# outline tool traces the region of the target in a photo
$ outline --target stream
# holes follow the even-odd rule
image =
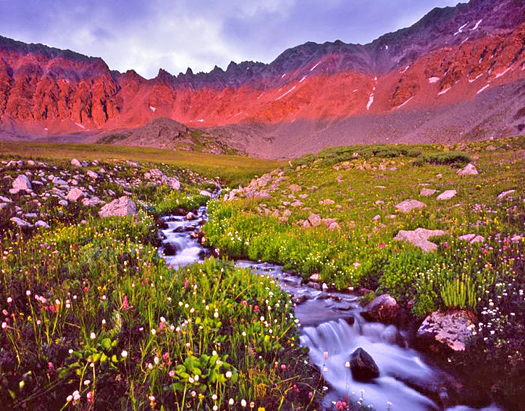
[[[303,284],[302,278],[284,272],[281,265],[240,260],[235,264],[242,268],[250,268],[253,272],[275,278],[283,289],[298,303],[295,309],[295,316],[299,319],[301,344],[309,348],[310,360],[320,371],[330,387],[324,394],[323,405],[324,409],[335,409],[335,403],[347,396],[351,402],[360,402],[364,405],[373,405],[372,409],[380,411],[399,411],[436,410],[465,411],[474,409],[460,404],[447,409],[443,404],[450,404],[448,391],[454,379],[430,364],[423,354],[409,347],[406,333],[393,325],[365,321],[361,314],[363,310],[356,295],[320,290]],[[164,228],[159,233],[162,243],[158,254],[172,267],[177,268],[198,262],[210,255],[210,251],[200,244],[196,231],[207,221],[207,208],[202,206],[188,219],[184,216],[167,216],[162,218]],[[372,356],[380,371],[380,376],[369,382],[362,382],[354,379],[347,363],[351,355],[359,346]],[[483,410],[499,410],[492,406]]]

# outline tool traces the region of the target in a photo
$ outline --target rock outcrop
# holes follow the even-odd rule
[[[137,214],[137,207],[134,201],[130,198],[126,196],[123,196],[118,199],[112,201],[103,206],[99,212],[99,217],[112,217],[114,216],[119,217],[123,217]]]

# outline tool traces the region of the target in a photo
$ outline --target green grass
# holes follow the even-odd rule
[[[51,159],[76,158],[80,160],[107,160],[114,159],[153,163],[162,163],[176,167],[189,169],[209,177],[218,177],[227,185],[234,186],[250,180],[253,176],[262,174],[284,164],[281,162],[251,158],[243,156],[219,155],[182,151],[177,151],[149,148],[106,145],[70,144],[61,144],[10,142],[0,141],[0,156],[19,156],[25,158],[46,158]]]

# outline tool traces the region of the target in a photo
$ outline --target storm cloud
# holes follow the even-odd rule
[[[148,78],[154,77],[160,67],[176,75],[190,66],[194,72],[211,70],[216,65],[225,69],[231,60],[238,62],[248,60],[270,62],[286,49],[309,41],[322,42],[339,40],[349,43],[367,43],[381,35],[413,24],[434,7],[454,6],[458,0],[269,0],[262,1],[250,0],[93,0],[89,2],[74,0],[0,0],[0,35],[29,43],[43,43],[54,47],[73,50],[86,55],[102,57],[111,68],[121,71],[131,69]]]

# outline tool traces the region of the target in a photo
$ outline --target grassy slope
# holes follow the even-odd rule
[[[241,156],[219,155],[181,151],[177,151],[140,147],[129,147],[109,145],[62,144],[8,142],[0,142],[0,156],[14,156],[58,159],[75,157],[81,160],[103,160],[116,159],[160,163],[186,168],[210,177],[218,177],[228,185],[235,185],[247,181],[256,174],[263,173],[279,166],[280,162],[245,157]]]
[[[297,345],[297,333],[290,300],[271,279],[258,277],[212,259],[177,272],[168,268],[158,256],[156,216],[179,208],[192,209],[206,200],[197,193],[213,183],[193,173],[163,165],[162,169],[169,176],[177,175],[182,185],[181,191],[141,183],[144,174],[152,165],[131,166],[121,161],[90,163],[89,168],[101,174],[95,182],[86,175],[88,168],[74,169],[64,155],[87,153],[62,146],[62,153],[38,152],[38,157],[53,154],[62,158],[7,168],[1,163],[0,194],[12,200],[0,213],[0,403],[7,409],[123,409],[222,409],[239,407],[243,400],[258,407],[304,409],[315,400],[317,374],[305,365],[306,352]],[[59,205],[56,197],[45,199],[44,193],[52,193],[53,184],[49,182],[43,187],[35,185],[35,197],[21,193],[10,195],[11,179],[22,173],[31,173],[33,179],[48,181],[51,174],[68,180],[74,176],[86,193],[92,185],[95,193],[106,202],[123,193],[117,179],[132,183],[127,189],[140,206],[136,217],[100,219],[97,215],[98,207],[87,207],[78,203]],[[23,213],[36,213],[50,225],[49,229],[19,228],[9,220],[14,215],[33,221]],[[100,153],[93,153],[93,157],[101,159]],[[133,151],[133,160],[140,156]]]
[[[455,364],[463,361],[480,374],[471,376],[482,392],[491,392],[508,406],[516,404],[522,391],[518,376],[524,366],[525,316],[523,292],[525,288],[525,238],[512,242],[513,235],[524,235],[525,209],[525,137],[453,147],[437,146],[390,146],[338,148],[328,149],[317,155],[306,156],[283,169],[285,180],[270,198],[255,198],[216,203],[211,206],[211,220],[205,228],[206,235],[212,245],[231,255],[279,262],[307,278],[314,273],[320,273],[322,281],[337,288],[364,287],[379,293],[390,292],[403,304],[412,307],[412,312],[419,317],[437,309],[468,308],[477,314],[479,320],[471,363],[463,356]],[[448,235],[431,240],[440,246],[437,251],[427,254],[409,243],[392,241],[399,230],[413,230],[419,228],[446,230]],[[342,229],[330,231],[323,225],[316,228],[302,228],[300,224],[313,212],[324,218],[335,218]],[[457,175],[458,167],[431,163],[437,159],[443,161],[457,159],[463,166],[470,155],[480,175],[462,177]],[[405,199],[421,200],[427,207],[404,214],[393,207]],[[470,232],[485,237],[484,244],[470,244],[457,238]],[[437,201],[436,196],[446,190],[457,190],[457,196],[450,200]],[[434,196],[423,197],[419,194],[422,187],[439,190]],[[496,197],[507,189],[517,191],[501,202]],[[287,187],[298,184],[302,190],[294,193]],[[299,199],[303,204],[297,207],[286,204]],[[332,205],[321,205],[320,200],[334,200]],[[450,154],[451,150],[465,150],[465,154]],[[355,151],[361,154],[356,159],[352,155]],[[475,368],[471,364],[487,364]]]

